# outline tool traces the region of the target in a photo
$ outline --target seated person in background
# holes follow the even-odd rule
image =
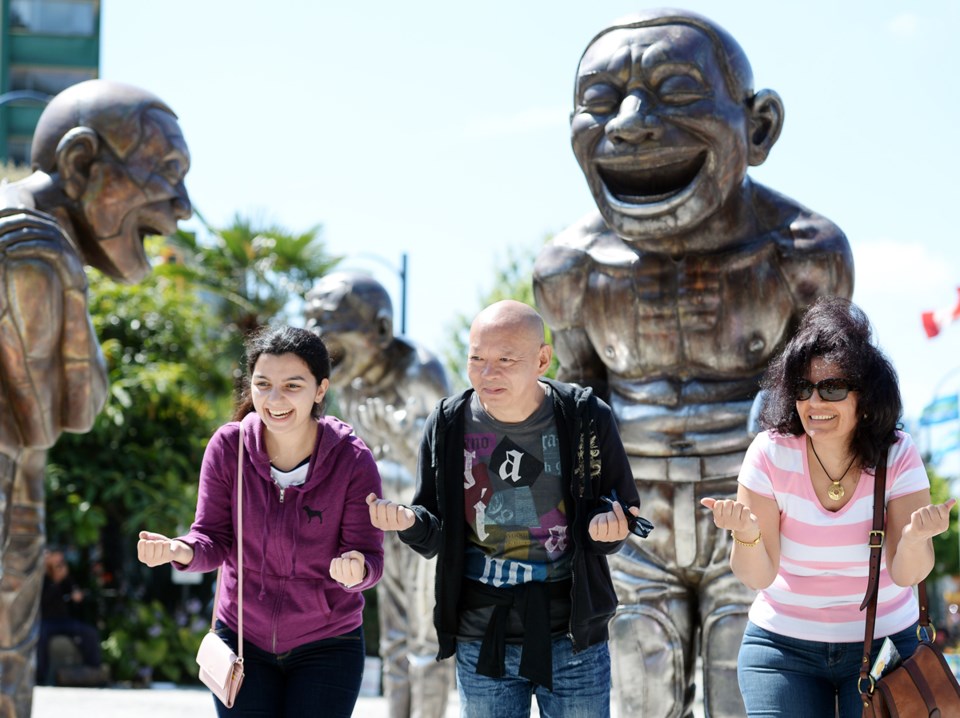
[[[95,626],[75,618],[75,609],[83,602],[84,594],[70,575],[64,553],[59,550],[50,550],[45,553],[45,573],[43,581],[41,604],[41,622],[37,661],[37,684],[53,684],[53,676],[47,675],[50,670],[49,653],[49,643],[54,636],[62,635],[70,637],[78,647],[84,665],[96,668],[101,667],[101,649],[99,632]]]

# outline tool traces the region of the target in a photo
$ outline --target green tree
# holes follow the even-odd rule
[[[288,320],[288,307],[298,302],[313,283],[341,260],[326,253],[321,236],[321,228],[318,224],[301,233],[291,232],[284,227],[236,215],[229,226],[215,229],[198,214],[209,236],[203,236],[180,230],[171,240],[186,253],[177,270],[194,284],[209,293],[223,324],[236,329],[241,337],[260,326],[275,320]]]
[[[27,166],[17,164],[9,161],[5,161],[0,164],[0,178],[4,179],[10,182],[17,181],[31,175],[31,169]]]
[[[135,286],[120,285],[90,270],[89,310],[107,362],[110,385],[107,403],[88,434],[64,434],[50,452],[46,475],[46,524],[49,543],[76,546],[81,559],[75,569],[78,580],[94,576],[86,582],[98,603],[98,614],[108,646],[105,655],[117,679],[133,679],[145,671],[170,680],[193,679],[190,664],[203,631],[192,625],[152,621],[154,614],[137,608],[146,594],[162,595],[167,606],[178,599],[167,572],[146,570],[135,558],[137,533],[146,528],[171,534],[189,527],[196,504],[197,476],[204,448],[212,430],[229,415],[232,379],[218,364],[229,338],[209,304],[199,301],[196,289],[162,263],[143,283]],[[159,240],[147,243],[152,256],[159,252]]]
[[[936,561],[929,579],[933,580],[948,576],[957,576],[960,572],[960,547],[958,533],[958,511],[954,508],[951,512],[951,522],[948,530],[933,539]],[[934,504],[944,503],[951,497],[949,480],[938,474],[928,463],[927,472],[931,486],[931,497]]]
[[[174,527],[188,521],[194,509],[196,474],[208,435],[228,413],[231,381],[218,367],[215,359],[223,354],[226,339],[208,305],[197,300],[195,291],[160,266],[145,282],[135,286],[121,285],[90,271],[90,313],[108,365],[110,387],[108,402],[88,434],[64,434],[51,451],[47,470],[49,536],[54,543],[67,540],[80,547],[97,543],[100,529],[110,520],[135,531],[145,525]]]

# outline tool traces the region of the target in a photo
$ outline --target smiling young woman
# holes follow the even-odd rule
[[[243,610],[244,683],[231,710],[216,701],[218,715],[309,715],[323,704],[325,716],[351,716],[359,691],[365,655],[362,629],[363,591],[377,583],[383,571],[382,532],[370,525],[365,496],[382,492],[380,477],[372,454],[346,423],[324,414],[323,405],[331,369],[329,355],[320,336],[301,328],[266,328],[247,339],[247,384],[232,421],[221,427],[209,441],[202,464],[195,521],[186,535],[174,538],[143,530],[140,535],[138,558],[151,567],[172,562],[176,570],[211,571],[223,565],[223,586],[216,609],[218,635],[236,652],[238,640],[238,572],[235,527],[243,523]],[[239,441],[243,442],[243,512],[239,518],[236,482]]]
[[[732,531],[731,567],[741,582],[759,591],[750,611],[738,659],[738,681],[748,715],[788,716],[801,703],[809,714],[859,718],[862,708],[857,682],[863,653],[864,615],[859,608],[869,570],[867,539],[872,524],[874,480],[878,463],[886,461],[886,541],[876,624],[876,637],[889,636],[903,657],[913,655],[919,610],[912,586],[928,574],[933,565],[932,537],[946,530],[954,500],[932,506],[926,472],[913,440],[898,427],[902,406],[895,370],[872,341],[870,324],[861,310],[846,299],[828,297],[818,300],[804,316],[795,335],[769,367],[763,379],[764,397],[759,421],[765,430],[756,436],[743,461],[736,500],[704,498],[703,504],[712,510],[716,526]],[[873,643],[874,658],[883,640]]]

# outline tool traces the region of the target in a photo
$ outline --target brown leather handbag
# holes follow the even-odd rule
[[[875,480],[873,529],[870,533],[870,554],[868,588],[860,610],[867,610],[863,656],[858,684],[863,704],[863,718],[949,718],[960,715],[960,686],[938,647],[934,643],[936,632],[929,620],[927,594],[924,580],[918,583],[920,611],[918,630],[919,644],[913,655],[876,681],[870,674],[872,641],[876,617],[880,559],[884,535],[885,490],[887,455],[885,451],[877,468]]]

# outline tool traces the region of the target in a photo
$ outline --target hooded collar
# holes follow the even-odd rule
[[[307,490],[324,481],[337,462],[327,460],[345,443],[354,432],[351,426],[332,416],[323,416],[317,422],[317,436],[310,459],[307,480],[303,485],[290,488],[292,489]],[[270,461],[265,442],[265,426],[257,413],[252,411],[240,421],[244,434],[244,445],[248,460],[259,477],[264,480],[273,483],[270,471]]]

